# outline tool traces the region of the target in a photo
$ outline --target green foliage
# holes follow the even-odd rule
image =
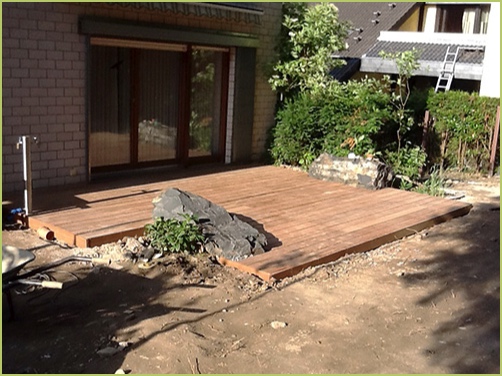
[[[412,184],[420,178],[420,170],[425,163],[427,155],[419,146],[407,145],[396,151],[388,151],[386,154],[386,162],[391,165],[396,174],[405,177],[405,181],[408,179]]]
[[[393,60],[395,62],[398,72],[399,77],[396,85],[406,85],[406,82],[420,66],[418,60],[420,53],[417,49],[413,48],[411,49],[413,50],[403,51],[404,52],[388,53],[382,50],[379,54],[381,58]]]
[[[207,121],[207,117],[205,120],[200,120],[198,114],[194,111],[192,111],[189,125],[190,133],[190,148],[202,151],[211,152],[212,125]]]
[[[435,131],[438,133],[441,153],[440,160],[435,162],[440,163],[442,167],[452,167],[462,170],[479,172],[486,169],[489,165],[491,142],[495,123],[496,109],[499,104],[499,98],[481,97],[477,94],[458,91],[450,91],[446,92],[439,92],[429,96],[427,104],[431,114],[435,119]]]
[[[203,242],[205,238],[197,222],[198,219],[192,215],[184,214],[182,220],[174,219],[165,219],[161,217],[155,219],[154,224],[147,224],[144,231],[145,237],[149,240],[151,245],[156,249],[166,252],[180,253],[182,252],[191,254],[200,251]]]
[[[411,190],[416,192],[438,197],[445,197],[445,189],[447,185],[446,180],[436,169],[430,175],[430,177],[424,182],[420,184]]]
[[[418,62],[419,51],[414,48],[412,50],[394,53],[388,53],[381,51],[379,55],[383,58],[392,60],[396,65],[398,73],[398,79],[394,82],[396,89],[391,92],[392,102],[395,108],[395,116],[398,126],[396,133],[397,139],[397,150],[400,150],[402,144],[403,134],[410,131],[415,123],[411,111],[407,108],[407,104],[410,97],[411,91],[409,81],[413,74],[420,66]]]
[[[287,101],[284,107],[277,113],[277,124],[272,133],[273,139],[271,150],[271,154],[275,162],[306,167],[322,152],[327,152],[337,156],[346,156],[351,152],[361,155],[378,150],[378,134],[385,129],[387,122],[391,115],[391,109],[389,105],[389,95],[384,89],[381,82],[374,79],[366,79],[361,82],[350,81],[346,84],[333,82],[319,95],[311,93],[301,93],[293,99]]]
[[[298,92],[307,91],[318,92],[327,85],[332,78],[328,75],[332,69],[343,64],[343,61],[332,58],[335,52],[344,49],[348,26],[338,21],[338,9],[331,3],[322,3],[315,6],[308,7],[304,5],[284,7],[283,27],[282,37],[278,42],[283,46],[279,48],[280,53],[279,60],[274,67],[274,72],[269,81],[273,89],[290,97]]]

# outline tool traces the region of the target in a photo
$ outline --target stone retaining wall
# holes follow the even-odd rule
[[[318,179],[337,182],[349,185],[363,187],[369,189],[378,189],[390,186],[394,176],[390,168],[378,160],[359,157],[352,158],[340,157],[335,157],[324,153],[312,163],[309,169],[309,175]]]

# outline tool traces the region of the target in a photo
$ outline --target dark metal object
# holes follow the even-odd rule
[[[19,249],[15,247],[2,245],[2,293],[6,294],[8,304],[10,313],[10,320],[14,317],[12,298],[10,291],[13,287],[20,285],[27,285],[38,286],[43,288],[58,289],[63,289],[63,283],[56,281],[42,281],[30,278],[43,272],[57,267],[67,263],[76,261],[93,263],[94,264],[110,264],[110,260],[106,259],[77,256],[70,256],[41,266],[21,274],[19,273],[26,265],[35,260],[35,256],[29,251]]]

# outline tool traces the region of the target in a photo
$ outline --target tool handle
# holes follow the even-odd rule
[[[62,282],[52,281],[42,281],[41,286],[45,288],[56,289],[61,289],[63,288],[63,284]]]
[[[108,265],[112,262],[111,261],[110,259],[100,258],[92,258],[91,261],[93,264],[98,265]]]

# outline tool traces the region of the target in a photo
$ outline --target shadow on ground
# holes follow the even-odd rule
[[[500,308],[500,212],[497,205],[481,204],[475,206],[464,222],[452,222],[450,231],[434,232],[425,240],[433,244],[441,242],[447,246],[437,251],[431,258],[417,262],[417,271],[403,276],[408,286],[415,286],[433,281],[435,286],[440,286],[416,303],[422,306],[433,305],[445,299],[451,300],[461,296],[465,301],[463,308],[453,313],[449,321],[440,323],[432,332],[432,346],[425,351],[433,364],[449,367],[452,373],[474,374],[483,373],[499,373],[500,367]]]
[[[128,332],[128,336],[139,338],[142,333],[135,333],[137,324],[155,317],[168,315],[173,312],[195,318],[206,311],[197,307],[197,301],[188,301],[181,307],[169,305],[168,295],[178,288],[188,291],[192,289],[211,288],[211,285],[196,285],[170,284],[168,288],[169,277],[165,274],[157,278],[147,278],[125,272],[102,268],[97,272],[89,272],[89,267],[68,273],[59,270],[60,276],[69,281],[63,290],[43,290],[24,295],[13,295],[15,317],[13,321],[3,321],[2,373],[113,373],[121,366],[128,351],[134,348],[135,344],[110,357],[101,357],[96,351],[109,347],[118,347],[118,340],[108,333]],[[78,342],[74,341],[75,337],[81,338]]]

